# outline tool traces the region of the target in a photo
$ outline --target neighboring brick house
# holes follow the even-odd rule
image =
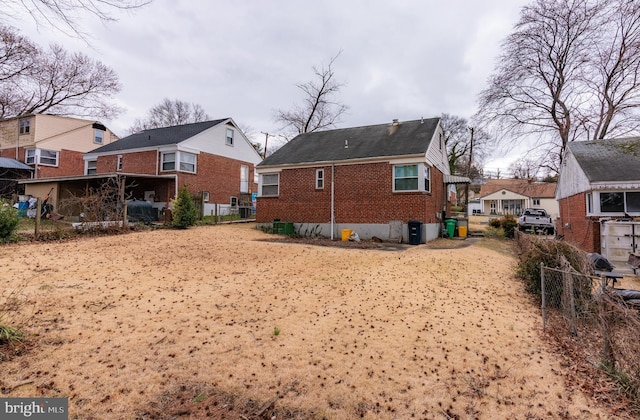
[[[626,260],[628,253],[640,250],[640,137],[602,140],[569,143],[560,173],[556,195],[561,210],[556,232],[567,240],[586,251],[601,253],[613,262]]]
[[[100,146],[109,144],[117,140],[117,136],[98,121],[43,114],[30,114],[18,117],[0,120],[0,157],[12,158],[25,163],[34,169],[33,179],[56,177],[84,175],[83,154]]]
[[[78,195],[89,187],[95,187],[108,178],[116,178],[125,182],[127,198],[152,202],[153,208],[162,209],[177,195],[178,188],[187,184],[191,194],[202,197],[204,215],[251,209],[251,194],[257,192],[257,184],[254,179],[254,167],[262,158],[231,118],[216,120],[141,131],[84,154],[82,162],[83,175],[79,177],[66,177],[48,180],[26,181],[26,193],[42,197],[50,188],[54,188],[54,198],[62,200],[71,195]]]
[[[193,195],[204,195],[205,207],[205,214],[210,214],[214,204],[222,205],[224,209],[236,209],[240,207],[251,206],[251,194],[257,191],[257,184],[254,179],[255,165],[261,161],[261,157],[231,118],[216,120],[163,128],[145,130],[122,139],[117,142],[94,150],[84,155],[85,175],[119,173],[163,177],[161,182],[154,186],[153,178],[148,178],[142,187],[133,192],[135,199],[154,201],[157,206],[163,205],[177,195],[177,189],[186,184]],[[165,184],[167,177],[171,181]]]
[[[408,240],[408,221],[421,221],[421,242],[437,238],[441,233],[443,219],[449,208],[446,183],[468,182],[467,178],[450,176],[445,144],[439,118],[367,126],[307,133],[297,136],[258,165],[259,185],[256,220],[259,226],[269,226],[275,220],[292,223],[300,233],[309,232],[330,238],[340,237],[341,229],[351,229],[364,239],[375,237],[385,240]]]
[[[481,186],[478,196],[478,206],[474,207],[480,214],[493,215],[504,215],[508,214],[520,216],[525,208],[533,208],[544,209],[554,220],[559,214],[558,204],[555,198],[556,183],[551,183],[535,182],[531,180],[523,179],[488,179]]]

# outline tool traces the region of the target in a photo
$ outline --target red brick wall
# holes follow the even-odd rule
[[[190,191],[194,194],[204,191],[208,191],[210,195],[209,203],[229,204],[231,196],[238,196],[240,193],[240,177],[241,165],[249,166],[249,180],[248,189],[249,193],[257,192],[257,184],[253,183],[254,175],[254,167],[252,163],[237,160],[206,153],[200,153],[197,158],[197,174],[193,174],[178,172],[178,181],[179,187],[188,183]]]
[[[436,213],[441,212],[444,201],[442,174],[433,167],[431,177],[432,193],[413,192],[393,193],[392,176],[393,166],[388,163],[335,166],[335,223],[368,223],[385,224],[393,220],[400,220],[404,222],[411,220],[419,220],[425,223],[436,223]],[[257,205],[257,223],[268,223],[276,219],[298,223],[329,223],[331,219],[331,166],[324,167],[325,177],[324,190],[315,190],[316,169],[322,168],[287,169],[280,172],[280,186],[279,197],[259,197]]]
[[[123,153],[121,172],[126,173],[156,175],[156,168],[159,175],[178,174],[178,187],[188,184],[190,191],[194,194],[204,191],[209,191],[211,203],[229,204],[231,196],[238,196],[240,192],[240,169],[241,165],[249,166],[249,192],[257,192],[257,184],[253,183],[254,169],[252,163],[240,161],[206,153],[200,153],[197,158],[197,174],[172,171],[161,171],[161,154],[154,151]],[[99,156],[97,163],[97,174],[116,172],[117,155]]]
[[[62,149],[58,155],[58,166],[54,166],[38,165],[38,168],[34,176],[37,178],[46,178],[66,176],[71,176],[84,175],[84,165],[83,154],[84,153]],[[4,149],[0,151],[0,157],[15,158],[15,149]],[[25,157],[25,148],[20,147],[19,150],[19,158],[18,160],[24,163]]]
[[[156,159],[159,154],[155,151],[147,151],[143,152],[135,152],[122,154],[123,158],[122,165],[122,172],[129,173],[156,175],[156,169],[160,167],[156,165]],[[117,159],[117,155],[98,156],[97,165],[97,173],[99,174],[116,172]]]
[[[577,246],[587,252],[600,252],[601,248],[600,243],[600,225],[598,221],[598,217],[591,218],[586,216],[587,212],[586,207],[586,193],[581,193],[570,197],[559,200],[559,205],[560,215],[556,225],[558,233],[564,236],[564,240]]]

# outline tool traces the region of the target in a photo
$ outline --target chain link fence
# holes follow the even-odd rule
[[[616,380],[621,390],[640,407],[640,327],[640,304],[625,298],[626,291],[612,287],[607,282],[607,277],[594,277],[579,273],[569,267],[565,269],[550,268],[541,264],[540,269],[543,330],[557,339],[565,349],[572,351],[579,357],[604,370]]]

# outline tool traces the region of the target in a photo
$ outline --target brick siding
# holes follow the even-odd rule
[[[587,252],[601,252],[600,235],[600,224],[597,217],[590,217],[586,216],[587,212],[586,205],[586,193],[581,193],[559,200],[560,217],[558,219],[556,226],[558,235],[563,235],[565,241],[573,244]]]
[[[197,158],[197,174],[161,170],[161,154],[154,151],[141,152],[122,153],[122,173],[155,175],[157,170],[159,175],[178,174],[178,183],[180,187],[187,184],[192,194],[197,194],[203,191],[208,191],[210,195],[209,203],[229,204],[231,196],[238,196],[240,192],[240,169],[241,165],[249,166],[249,193],[257,191],[257,184],[253,183],[254,169],[252,163],[232,159],[206,153],[200,153]],[[116,172],[117,155],[113,155],[100,156],[97,161],[97,174]]]
[[[400,220],[405,223],[410,220],[419,220],[425,223],[436,223],[436,213],[441,212],[444,203],[443,178],[442,174],[434,168],[431,169],[431,193],[421,192],[393,192],[393,166],[388,163],[373,163],[335,166],[335,191],[334,214],[336,223],[361,223],[386,224],[393,220]],[[258,197],[256,218],[258,223],[268,223],[276,219],[297,223],[329,223],[331,219],[331,166],[283,170],[280,174],[280,188],[278,197]],[[324,188],[319,190],[315,188],[316,169],[324,169]]]

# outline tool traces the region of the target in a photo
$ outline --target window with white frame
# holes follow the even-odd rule
[[[243,193],[248,193],[249,191],[249,167],[245,165],[241,165],[240,170],[240,192]]]
[[[425,165],[424,168],[424,191],[429,192],[431,191],[430,186],[431,185],[430,180],[430,167]]]
[[[640,191],[596,191],[585,194],[587,215],[616,215],[633,214],[633,216],[640,214]]]
[[[234,130],[227,128],[226,131],[226,145],[233,146],[234,138]]]
[[[394,166],[394,182],[393,191],[419,191],[419,179],[418,164],[412,164],[410,165],[398,165]]]
[[[279,173],[273,174],[266,174],[262,175],[261,196],[279,196]]]
[[[183,152],[179,152],[180,166],[180,171],[194,173],[196,173],[196,155],[194,154]]]
[[[625,203],[626,201],[626,209],[628,213],[636,213],[640,212],[640,192],[626,192]]]
[[[35,164],[36,162],[36,149],[26,149],[25,154],[25,163],[28,164]]]
[[[536,198],[532,199],[532,205],[535,206],[540,206],[540,199],[534,199]]]
[[[21,119],[23,120],[19,120],[19,134],[21,135],[30,133],[30,120],[28,119]]]
[[[101,144],[103,144],[104,132],[104,131],[98,129],[94,129],[94,143]]]
[[[87,161],[86,164],[86,175],[90,175],[98,173],[97,172],[97,160],[93,160],[91,161]]]
[[[51,150],[34,148],[30,149],[27,149],[25,153],[25,163],[30,164],[38,164],[50,166],[58,166],[59,152]]]
[[[117,161],[116,170],[118,171],[122,171],[123,163],[123,157],[122,155],[118,155],[117,157]]]
[[[624,192],[600,192],[600,211],[603,213],[620,213],[624,212]]]
[[[177,153],[174,152],[170,153],[163,153],[162,156],[162,171],[172,171],[176,169],[175,162],[176,154]]]
[[[315,187],[317,189],[323,189],[324,187],[324,169],[318,169],[316,170]]]

